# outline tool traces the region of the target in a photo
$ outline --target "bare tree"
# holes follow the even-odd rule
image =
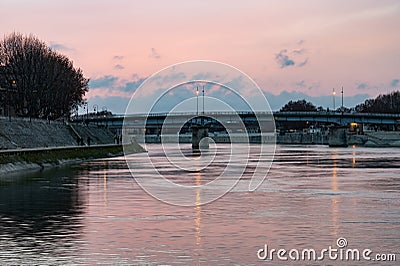
[[[17,115],[22,116],[44,118],[49,117],[53,119],[61,117],[69,116],[72,110],[82,103],[83,97],[88,90],[88,79],[84,78],[82,70],[74,67],[72,61],[65,56],[51,49],[43,42],[33,35],[25,36],[19,33],[12,33],[4,38],[0,43],[0,65],[8,69],[6,78],[12,86],[9,87],[7,93],[12,95],[8,99],[8,104],[12,106]]]

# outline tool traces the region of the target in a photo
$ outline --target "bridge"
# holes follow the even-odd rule
[[[294,122],[303,121],[314,122],[339,125],[345,126],[351,123],[365,124],[382,125],[400,125],[400,114],[388,114],[366,113],[353,113],[331,112],[274,112],[275,122],[286,122],[290,121]]]
[[[203,122],[212,125],[216,131],[223,130],[222,125],[224,123],[230,124],[236,121],[239,115],[247,130],[257,132],[258,123],[268,122],[272,121],[260,121],[260,118],[274,120],[277,127],[286,122],[307,122],[311,124],[339,125],[344,126],[354,123],[362,125],[386,125],[395,128],[400,126],[400,114],[355,113],[329,112],[280,112],[266,113],[240,112],[207,112],[202,116],[198,116],[194,113],[174,113],[170,114],[164,113],[153,113],[149,115],[140,114],[127,116],[121,115],[117,115],[97,116],[93,114],[87,115],[83,115],[73,118],[74,122],[94,123],[100,126],[107,126],[114,131],[118,131],[122,129],[124,119],[126,118],[127,126],[144,125],[148,134],[157,134],[166,122],[169,127],[180,126],[186,123],[182,130],[187,131],[189,123],[196,123],[203,119]],[[210,117],[217,117],[219,122],[212,118]]]

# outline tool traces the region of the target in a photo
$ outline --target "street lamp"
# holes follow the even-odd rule
[[[94,113],[96,114],[96,123],[98,127],[98,106],[99,105],[95,104],[93,106]]]
[[[107,114],[108,116],[107,111],[107,107],[105,106],[103,106],[102,109],[106,123],[106,128],[108,127]]]
[[[203,107],[202,114],[204,115],[205,108],[204,105],[205,98],[204,100],[205,94],[204,86],[203,84],[202,92],[203,96],[202,94],[203,98],[202,96],[203,100]]]
[[[204,116],[205,108],[204,103],[205,105],[205,100],[204,96],[205,96],[204,86],[203,84],[202,91],[203,108],[202,113],[201,124],[204,125]]]
[[[89,119],[89,106],[88,101],[85,101],[83,104],[84,112],[86,109],[86,124],[88,127]],[[84,116],[85,115],[81,116],[84,117]]]
[[[333,97],[333,111],[335,111],[335,98],[336,92],[334,88],[333,89],[332,95]]]
[[[199,112],[199,108],[198,104],[199,106],[198,102],[199,90],[197,85],[196,89],[196,93],[197,103],[196,115],[198,116]]]
[[[341,91],[342,100],[341,107],[343,113],[344,110],[344,96],[343,85]]]

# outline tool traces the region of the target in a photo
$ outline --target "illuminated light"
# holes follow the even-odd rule
[[[357,127],[358,125],[358,123],[353,122],[349,124],[353,127]]]

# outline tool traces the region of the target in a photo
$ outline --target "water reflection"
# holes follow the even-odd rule
[[[322,146],[278,146],[275,160],[268,178],[256,192],[248,192],[249,177],[245,176],[233,191],[212,204],[200,206],[202,196],[200,187],[192,191],[197,204],[194,208],[172,206],[158,201],[147,194],[132,180],[123,157],[87,162],[72,166],[6,179],[2,178],[0,184],[0,260],[2,264],[65,264],[184,265],[255,265],[266,264],[257,260],[256,251],[266,243],[272,248],[326,248],[340,236],[347,237],[352,248],[370,248],[383,252],[396,252],[400,242],[400,151],[396,149],[366,149],[362,148],[332,149]],[[189,174],[168,168],[163,169],[170,179],[178,183],[199,186],[208,182],[225,167],[225,157],[217,155],[215,168]],[[154,162],[163,162],[160,146],[153,146]],[[137,166],[137,174],[146,178],[146,168]],[[255,161],[250,161],[249,169],[255,169]],[[273,261],[271,265],[277,265],[279,261]],[[323,264],[334,264],[327,261]]]
[[[201,188],[197,188],[199,189],[196,189],[196,196],[195,217],[195,230],[196,234],[195,239],[195,243],[197,252],[200,253],[201,247]],[[196,176],[195,185],[197,186],[201,186],[201,173],[197,171]],[[196,265],[199,265],[199,254],[197,257],[197,261]]]
[[[106,208],[108,204],[107,199],[107,173],[108,165],[108,161],[104,161],[103,178],[103,195],[104,205]]]
[[[333,229],[332,234],[336,239],[338,236],[339,229],[338,220],[338,204],[338,198],[335,194],[335,196],[333,196],[331,200],[332,206],[332,227]],[[332,153],[332,183],[331,188],[334,193],[338,192],[337,167],[337,158],[338,154],[337,150],[333,150]]]
[[[356,166],[356,147],[354,144],[352,147],[353,150],[352,155],[352,167],[355,168]]]
[[[8,252],[17,254],[23,251],[32,253],[38,255],[42,253],[51,254],[69,254],[69,247],[72,242],[77,241],[81,238],[83,227],[82,218],[83,210],[86,200],[84,192],[80,190],[81,186],[79,179],[74,171],[69,168],[63,169],[55,169],[48,171],[38,172],[25,176],[12,176],[0,179],[0,226],[1,230],[0,237],[1,243],[0,247],[3,252]],[[74,252],[78,252],[79,247],[77,247]],[[65,242],[66,237],[70,242]]]

